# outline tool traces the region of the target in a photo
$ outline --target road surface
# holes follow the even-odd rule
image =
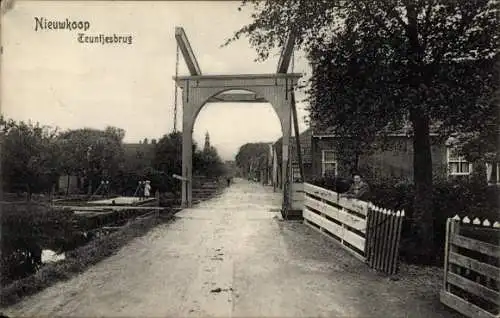
[[[57,284],[5,310],[5,314],[18,316],[141,317],[306,317],[455,317],[439,301],[435,285],[424,286],[420,283],[402,279],[394,281],[374,272],[328,239],[299,222],[282,221],[279,216],[280,195],[268,187],[242,180],[237,180],[219,197],[206,201],[194,208],[180,211],[172,222],[158,226],[146,235],[131,242],[114,255],[72,279]]]

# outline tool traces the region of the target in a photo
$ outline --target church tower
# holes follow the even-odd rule
[[[208,131],[207,130],[205,137],[204,151],[205,150],[209,150],[211,146],[210,145],[210,139]]]

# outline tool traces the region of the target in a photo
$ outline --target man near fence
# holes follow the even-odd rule
[[[353,176],[353,183],[350,187],[348,191],[340,196],[352,199],[365,200],[368,198],[370,191],[369,185],[364,181],[363,182],[362,177],[360,173],[356,172],[354,172],[352,176]]]

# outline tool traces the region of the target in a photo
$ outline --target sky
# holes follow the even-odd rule
[[[242,74],[275,73],[279,57],[278,50],[265,62],[255,63],[256,53],[245,37],[224,48],[219,47],[238,29],[251,21],[251,7],[238,11],[240,1],[108,1],[16,1],[11,9],[2,15],[2,28],[1,111],[8,118],[36,122],[65,130],[87,127],[102,129],[109,125],[126,129],[125,142],[138,142],[144,138],[157,139],[173,130],[174,114],[174,82],[176,58],[175,26],[184,28],[203,74]],[[196,120],[193,136],[198,144],[203,145],[205,133],[209,132],[212,144],[225,160],[233,159],[239,147],[248,142],[273,142],[282,136],[279,121],[270,104],[230,103],[218,104],[212,103],[204,106]],[[132,44],[82,43],[78,41],[78,33],[89,35],[132,35]],[[88,30],[66,30],[40,29],[35,18],[51,21],[77,21],[88,22]],[[306,59],[297,51],[294,60],[294,72],[303,73],[305,79],[310,71]],[[299,131],[306,129],[304,118],[307,114],[302,103],[298,103]],[[179,90],[177,125],[182,130],[182,103]],[[180,53],[179,75],[189,75]],[[306,96],[299,91],[296,98],[300,100]]]

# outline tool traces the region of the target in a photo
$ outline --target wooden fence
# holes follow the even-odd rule
[[[399,253],[399,243],[401,235],[402,223],[404,216],[404,211],[395,212],[377,207],[370,203],[358,200],[343,198],[338,193],[304,182],[304,204],[303,211],[304,223],[335,239],[348,251],[373,268],[391,274],[396,272]]]
[[[499,260],[500,256],[500,225],[497,221],[492,224],[489,220],[480,221],[477,217],[471,222],[470,218],[465,217],[461,220],[458,216],[447,220],[445,253],[444,276],[443,288],[440,294],[441,302],[469,317],[490,318],[500,316],[499,308],[500,302],[499,286],[500,276]]]

